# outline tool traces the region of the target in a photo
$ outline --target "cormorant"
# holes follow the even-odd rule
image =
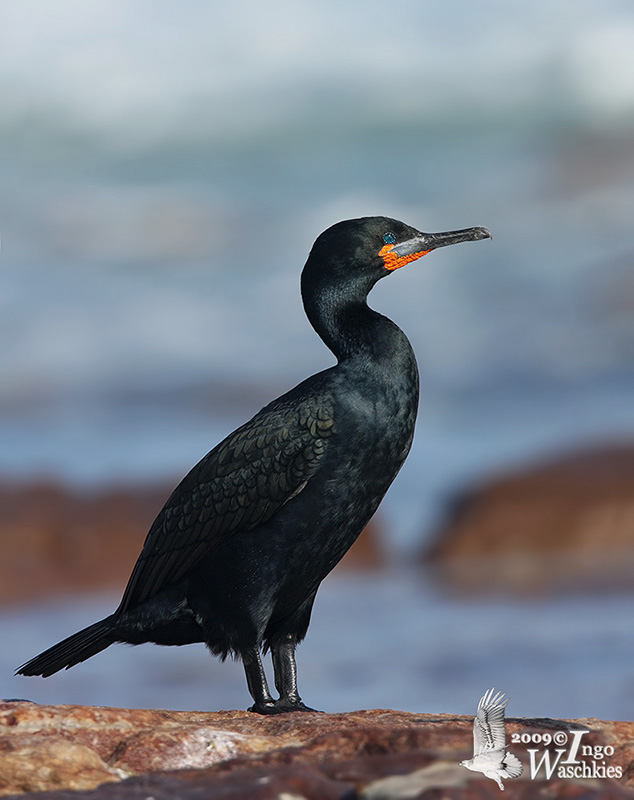
[[[60,642],[19,667],[17,674],[47,676],[83,661],[116,642],[173,645],[203,642],[215,656],[238,656],[244,664],[248,688],[254,702],[250,710],[264,714],[307,710],[297,690],[295,647],[305,636],[318,586],[348,550],[375,511],[410,451],[418,405],[418,368],[411,345],[399,326],[367,306],[367,295],[378,280],[439,247],[491,237],[482,226],[437,234],[423,233],[399,221],[383,217],[368,217],[338,222],[317,237],[301,275],[301,289],[305,311],[312,326],[337,359],[337,364],[307,379],[272,402],[210,451],[176,487],[151,527],[116,612]],[[271,650],[278,700],[271,695],[259,655]]]

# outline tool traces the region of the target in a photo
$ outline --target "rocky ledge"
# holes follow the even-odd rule
[[[290,714],[267,718],[236,711],[206,713],[61,706],[39,706],[25,701],[0,702],[0,796],[49,800],[113,800],[133,798],[158,800],[198,798],[257,798],[338,800],[403,798],[483,798],[499,796],[500,788],[491,780],[458,764],[472,755],[472,717],[375,710],[338,714]],[[523,776],[505,781],[507,798],[634,798],[634,723],[593,720],[508,719],[506,741],[525,766]],[[529,748],[541,759],[547,740],[566,742],[560,761],[574,762],[580,769],[545,777],[543,766],[535,777],[531,775]],[[570,751],[576,739],[573,730],[585,730],[576,753]],[[549,744],[551,763],[556,761],[558,744]]]

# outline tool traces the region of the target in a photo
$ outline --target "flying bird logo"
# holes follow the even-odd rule
[[[505,708],[509,700],[504,698],[504,692],[499,692],[494,695],[493,687],[480,698],[474,723],[473,735],[474,743],[474,755],[472,759],[461,761],[461,765],[471,770],[481,772],[487,777],[497,782],[501,790],[505,790],[501,778],[515,778],[522,774],[522,766],[518,758],[513,754],[508,752],[506,747],[505,726]]]

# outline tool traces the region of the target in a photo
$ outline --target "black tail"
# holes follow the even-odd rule
[[[48,677],[64,668],[69,668],[84,661],[103,650],[116,641],[114,619],[113,614],[63,640],[22,665],[16,671],[16,675]]]

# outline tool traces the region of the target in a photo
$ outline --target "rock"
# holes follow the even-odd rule
[[[0,602],[27,600],[71,590],[86,591],[118,584],[123,586],[141,548],[147,529],[168,495],[168,488],[164,486],[129,488],[112,488],[91,492],[76,491],[54,483],[38,482],[34,483],[0,485],[0,539],[3,555],[0,565]]]
[[[88,800],[200,798],[258,798],[339,800],[430,797],[465,798],[499,797],[499,787],[488,778],[460,767],[458,761],[471,756],[473,717],[418,714],[381,710],[334,714],[309,713],[262,717],[246,712],[181,712],[62,706],[40,706],[24,702],[0,702],[0,795],[28,800],[77,800],[78,796]],[[507,797],[634,798],[634,723],[620,722],[508,719],[507,742],[525,766],[521,778],[506,780]],[[530,775],[527,744],[511,743],[511,737],[558,732],[571,742],[573,729],[588,729],[582,740],[590,753],[600,752],[603,763],[620,769],[620,777],[588,778]],[[584,754],[585,764],[593,758]]]
[[[464,494],[454,502],[447,521],[423,559],[443,585],[465,592],[517,592],[531,594],[572,589],[632,588],[634,571],[634,447],[624,446],[583,451],[502,477],[477,490]]]
[[[50,482],[41,482],[18,484],[0,483],[0,544],[3,556],[0,560],[0,604],[73,591],[82,591],[124,586],[140,551],[150,525],[175,485],[175,481],[168,484],[145,486],[113,487],[84,492]],[[343,568],[375,568],[384,562],[378,539],[377,524],[373,522],[362,535],[342,562]]]
[[[74,790],[87,789],[109,782],[119,781],[127,776],[125,772],[109,766],[89,747],[66,740],[48,740],[36,735],[22,739],[18,748],[14,750],[11,743],[3,743],[7,747],[0,754],[0,795],[19,792],[46,791],[57,789],[70,789]]]

